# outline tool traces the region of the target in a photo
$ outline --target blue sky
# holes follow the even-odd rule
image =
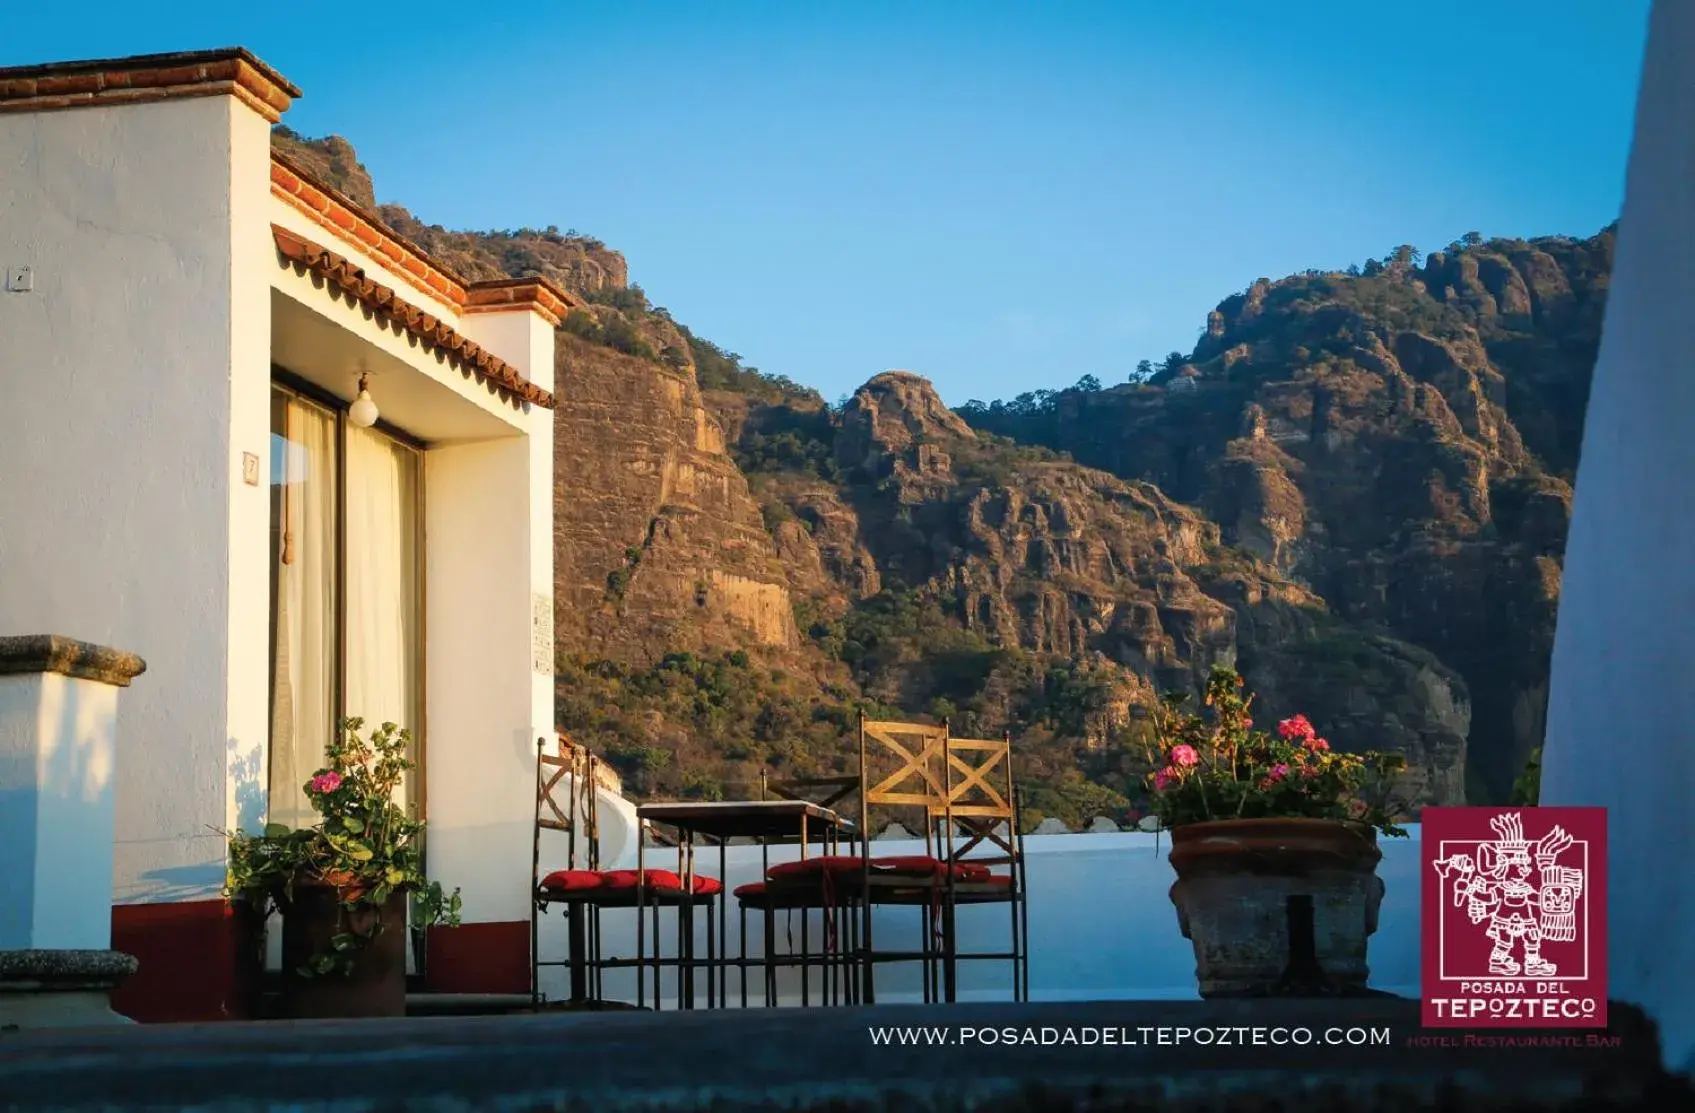
[[[1360,261],[1404,242],[1435,249],[1471,229],[1488,235],[1591,234],[1618,215],[1648,5],[1646,0],[1327,0],[1096,3],[650,2],[331,6],[326,4],[13,5],[0,38],[0,65],[239,44],[253,49],[306,91],[285,120],[302,133],[347,135],[373,173],[380,200],[402,202],[428,222],[471,228],[557,225],[593,234],[627,255],[634,280],[699,334],[836,398],[883,368],[910,368],[931,377],[950,404],[1070,384],[1085,373],[1120,382],[1140,359],[1191,348],[1210,307],[1258,277]]]

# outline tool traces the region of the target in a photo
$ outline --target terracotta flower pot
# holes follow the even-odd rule
[[[367,931],[376,922],[379,910],[365,905],[348,913],[344,924],[337,890],[321,885],[296,885],[292,901],[283,909],[283,965],[282,1004],[285,1017],[300,1018],[404,1017],[406,1000],[405,951],[407,940],[407,900],[404,894],[392,894],[381,908],[382,932],[355,953],[351,975],[332,974],[304,977],[297,972],[316,955],[329,949],[331,938],[345,930]]]
[[[1277,995],[1317,995],[1363,993],[1368,979],[1367,940],[1376,930],[1384,885],[1374,872],[1381,857],[1374,830],[1361,825],[1314,819],[1244,819],[1197,823],[1173,828],[1170,861],[1178,876],[1170,892],[1184,936],[1193,942],[1201,995],[1206,998]],[[1310,906],[1310,937],[1304,922]]]

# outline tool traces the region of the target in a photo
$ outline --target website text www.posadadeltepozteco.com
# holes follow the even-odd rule
[[[867,1031],[873,1046],[967,1047],[972,1046],[1183,1046],[1226,1047],[1333,1046],[1338,1047],[1389,1046],[1392,1038],[1389,1027],[1328,1027],[1324,1028],[1232,1026],[1011,1026],[989,1027],[953,1025],[947,1026],[871,1026]]]

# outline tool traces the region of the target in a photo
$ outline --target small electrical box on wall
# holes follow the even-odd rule
[[[260,481],[260,460],[256,454],[244,452],[242,456],[242,473],[244,482],[250,486],[258,486]]]
[[[29,292],[33,291],[33,269],[27,266],[7,267],[5,271],[5,288],[7,292],[14,292],[18,293]]]

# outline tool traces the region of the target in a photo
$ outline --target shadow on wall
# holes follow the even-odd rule
[[[239,739],[231,738],[228,743],[230,779],[237,827],[242,831],[259,832],[264,821],[268,800],[268,770],[265,764],[266,749],[263,745],[251,747],[244,752]]]
[[[89,824],[110,823],[114,786],[111,749],[105,735],[115,693],[103,690],[91,695],[86,684],[55,675],[21,675],[0,686],[0,718],[18,724],[0,751],[0,784],[14,786],[0,792],[0,840],[14,852],[10,860],[65,872],[75,900],[102,870],[110,875],[110,828],[89,830]],[[0,901],[0,947],[53,945],[71,947],[98,946],[98,940],[87,939],[87,910],[60,906],[37,895],[34,899]],[[12,892],[32,892],[39,877],[8,877]],[[44,741],[54,743],[42,769],[37,746]],[[53,933],[70,932],[61,942]]]

